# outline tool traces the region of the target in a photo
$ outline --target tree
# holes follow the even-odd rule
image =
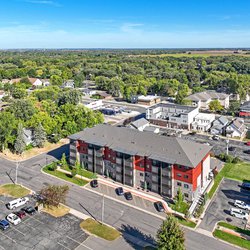
[[[184,104],[185,102],[185,100],[184,100],[187,95],[188,95],[189,89],[188,85],[186,84],[181,84],[179,87],[178,94],[177,92],[176,98],[176,102],[179,104]]]
[[[49,207],[53,206],[58,207],[60,203],[65,203],[67,193],[68,193],[69,188],[67,185],[59,186],[53,185],[49,185],[49,186],[44,188],[38,193],[44,198],[39,201],[39,202],[43,204],[45,206]]]
[[[73,89],[71,90],[69,90],[59,93],[58,102],[58,106],[59,106],[63,105],[67,103],[75,105],[79,104],[79,103],[81,100],[82,94],[79,90]]]
[[[176,200],[176,204],[179,209],[181,205],[181,204],[184,200],[183,194],[180,188],[179,188],[177,192]]]
[[[42,125],[41,124],[40,122],[39,125],[35,128],[34,133],[34,145],[40,148],[43,147],[46,140],[46,133]]]
[[[184,233],[180,228],[177,220],[174,216],[170,215],[169,215],[163,222],[160,228],[157,233],[157,243],[158,249],[163,250],[174,250],[178,249],[179,250],[184,250],[185,248],[184,243],[185,239],[184,237]]]
[[[17,136],[14,146],[15,152],[18,154],[22,154],[24,152],[26,145],[24,137],[24,132],[22,123],[19,123],[18,126],[17,132]]]
[[[61,77],[57,75],[52,75],[50,78],[50,80],[52,85],[61,86],[63,82],[63,81],[62,77]]]
[[[214,112],[223,110],[223,106],[220,104],[219,100],[214,100],[209,103],[209,107],[210,111]]]
[[[61,158],[60,163],[62,167],[67,167],[68,166],[65,153],[63,153]]]

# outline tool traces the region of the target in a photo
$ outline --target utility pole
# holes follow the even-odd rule
[[[18,172],[19,162],[17,160],[16,165],[16,171],[15,184],[17,184]]]
[[[103,225],[104,215],[104,193],[103,195],[102,208],[102,210],[101,221]]]

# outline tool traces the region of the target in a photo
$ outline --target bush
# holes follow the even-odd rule
[[[32,144],[28,144],[25,148],[25,150],[29,150],[33,148],[33,145]]]
[[[55,171],[57,168],[57,164],[58,163],[54,162],[52,163],[48,166],[48,170],[51,171]]]
[[[199,218],[203,212],[204,211],[204,207],[202,204],[196,211],[194,215],[196,218]]]
[[[242,161],[239,157],[235,157],[232,162],[233,163],[241,163]]]

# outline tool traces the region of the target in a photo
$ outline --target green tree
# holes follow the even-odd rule
[[[62,77],[61,77],[57,75],[52,75],[50,78],[51,84],[57,86],[61,87],[60,86],[62,85],[63,81]]]
[[[170,215],[163,221],[163,222],[160,228],[157,233],[157,245],[158,249],[163,250],[184,250],[185,248],[184,243],[185,239],[184,236],[184,232],[181,230],[177,220],[174,216]]]
[[[68,163],[67,162],[65,153],[63,153],[61,158],[60,163],[63,168],[68,166]]]
[[[59,106],[63,105],[67,103],[76,105],[80,103],[82,97],[82,93],[78,90],[74,89],[72,89],[59,93],[58,100],[58,106]]]
[[[18,154],[22,154],[24,152],[26,145],[24,137],[24,131],[22,123],[19,123],[18,126],[17,131],[17,135],[16,140],[14,146],[15,152]]]
[[[179,104],[185,104],[185,100],[184,100],[187,95],[188,95],[189,89],[188,85],[186,84],[181,84],[179,87],[178,94],[177,92],[176,98],[176,102]]]
[[[223,106],[220,104],[219,100],[214,100],[210,102],[209,105],[209,110],[213,112],[219,111],[223,110]]]
[[[28,94],[26,90],[22,88],[18,87],[15,87],[11,92],[12,97],[15,99],[22,99],[26,97],[27,97]]]
[[[46,142],[46,133],[42,125],[41,124],[40,122],[39,124],[34,130],[34,146],[39,147],[39,148],[43,147],[45,142]]]

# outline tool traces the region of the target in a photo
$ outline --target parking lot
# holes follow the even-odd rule
[[[135,207],[143,209],[148,211],[154,213],[164,216],[164,214],[163,213],[159,213],[154,206],[154,203],[146,199],[140,197],[133,194],[133,199],[131,200],[125,200],[127,199],[123,196],[125,195],[118,196],[115,191],[115,188],[102,184],[101,185],[100,181],[98,187],[94,188],[92,188],[89,184],[86,186],[85,187],[94,191],[98,192],[98,193],[106,195],[112,198],[125,203],[128,204],[135,206]],[[124,189],[123,187],[124,191],[125,192],[126,192],[126,188]]]
[[[241,182],[227,179],[223,179],[217,193],[212,201],[209,205],[202,222],[199,227],[207,230],[212,231],[214,227],[218,221],[226,221],[234,225],[242,228],[246,225],[246,220],[241,219],[230,216],[230,209],[234,207],[233,205],[235,200],[240,200],[250,204],[250,191],[245,190],[241,188]]]
[[[58,218],[53,217],[46,213],[40,213],[38,212],[34,215],[30,215],[26,214],[26,217],[17,225],[11,225],[7,230],[3,231],[0,230],[0,249],[13,250],[36,249],[51,249],[55,250],[70,249],[76,249],[78,246],[82,249],[90,249],[82,243],[88,238],[88,234],[87,234],[81,229],[79,225],[82,220],[70,214],[68,214],[62,217]],[[13,210],[8,210],[5,205],[8,202],[13,199],[7,197],[0,196],[0,220],[4,219]],[[14,211],[20,210],[22,208],[20,207]],[[32,205],[33,201],[28,205]]]

